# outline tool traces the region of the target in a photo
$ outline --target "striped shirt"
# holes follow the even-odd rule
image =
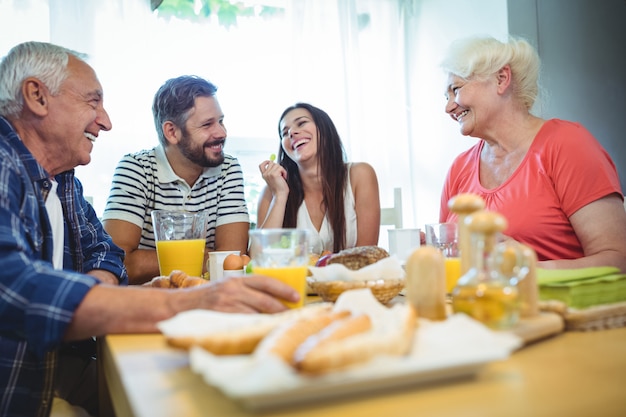
[[[151,216],[152,211],[158,209],[197,211],[209,210],[209,218],[206,239],[207,248],[213,250],[215,246],[215,234],[217,226],[238,222],[250,222],[244,192],[243,174],[237,158],[227,155],[220,166],[205,169],[193,186],[188,185],[185,180],[175,174],[166,157],[164,148],[160,145],[152,149],[126,155],[120,161],[114,173],[112,185],[102,218],[106,220],[114,219],[127,221],[143,229],[138,249],[156,249]]]
[[[8,121],[0,116],[0,416],[45,416],[49,414],[52,397],[58,350],[76,309],[87,293],[98,281],[93,277],[78,273],[98,269],[106,270],[121,278],[119,283],[128,283],[123,261],[124,252],[112,243],[111,238],[106,234],[93,209],[82,196],[82,186],[74,176],[73,170],[56,175],[57,194],[63,208],[64,224],[64,238],[63,270],[55,270],[52,264],[53,248],[53,237],[45,206],[44,197],[51,189],[49,175],[26,148]]]

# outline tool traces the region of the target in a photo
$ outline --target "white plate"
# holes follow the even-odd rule
[[[190,361],[192,369],[203,376],[205,381],[221,390],[224,394],[251,410],[262,410],[340,397],[347,397],[365,393],[379,393],[395,389],[474,375],[487,364],[493,361],[506,359],[513,350],[521,345],[520,339],[511,334],[493,332],[464,315],[456,315],[443,322],[421,321],[411,354],[406,357],[380,357],[370,363],[348,370],[315,377],[306,377],[298,374],[279,360],[266,360],[262,363],[255,362],[251,356],[222,357],[215,356],[197,347],[190,351]]]
[[[412,367],[387,373],[381,373],[364,378],[348,378],[332,381],[320,379],[304,386],[290,390],[285,388],[279,392],[267,393],[255,395],[248,395],[232,398],[240,403],[247,409],[255,411],[296,404],[304,404],[317,401],[342,397],[347,398],[351,396],[369,393],[382,393],[395,389],[412,387],[423,384],[439,381],[470,376],[476,374],[482,367],[497,358],[484,357],[465,362],[454,364]]]

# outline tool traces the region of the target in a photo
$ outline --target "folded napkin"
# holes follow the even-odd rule
[[[563,269],[549,270],[539,268],[537,272],[537,280],[539,287],[539,299],[544,300],[559,300],[571,307],[578,308],[584,308],[599,305],[626,301],[626,274],[621,274],[619,268],[605,266],[607,267],[594,267],[574,269]]]
[[[400,262],[395,255],[393,255],[382,259],[375,263],[356,270],[351,270],[340,264],[329,264],[323,267],[309,267],[313,280],[318,281],[355,281],[360,280],[365,281],[369,280],[390,279],[400,279],[405,277],[405,272]]]

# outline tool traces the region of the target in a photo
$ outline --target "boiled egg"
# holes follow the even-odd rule
[[[242,270],[244,266],[244,265],[242,257],[236,254],[229,254],[224,258],[223,267],[224,270]]]

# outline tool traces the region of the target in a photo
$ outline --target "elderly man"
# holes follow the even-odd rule
[[[285,308],[278,298],[295,301],[300,297],[289,287],[270,278],[259,276],[204,285],[186,291],[119,286],[127,282],[123,251],[113,243],[82,194],[82,187],[74,175],[73,168],[90,162],[90,153],[100,132],[111,130],[111,121],[103,106],[103,91],[95,73],[80,54],[48,43],[29,42],[15,46],[0,64],[0,271],[0,411],[0,415],[49,415],[54,394],[62,396],[71,391],[72,377],[59,373],[67,369],[58,366],[58,360],[69,357],[91,359],[76,341],[93,341],[93,336],[115,333],[157,331],[156,323],[185,310],[199,308],[238,312],[279,312]],[[75,385],[94,391],[93,381],[84,381]]]

